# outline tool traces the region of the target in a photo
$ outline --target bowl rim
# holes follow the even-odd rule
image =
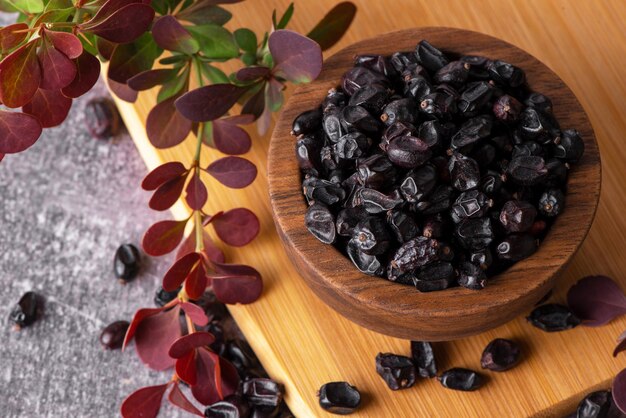
[[[567,85],[547,66],[525,51],[500,39],[482,33],[461,29],[442,27],[421,27],[386,33],[376,37],[362,40],[346,47],[326,60],[323,71],[314,82],[298,87],[285,106],[275,127],[270,144],[268,162],[268,176],[271,207],[276,226],[291,259],[301,270],[302,275],[311,288],[327,303],[349,319],[376,331],[399,337],[397,330],[388,330],[388,325],[379,325],[366,318],[366,308],[389,318],[448,318],[483,314],[494,309],[501,311],[514,301],[522,301],[525,307],[532,306],[571,260],[589,231],[598,206],[601,183],[601,167],[599,151],[592,126],[582,106]],[[413,49],[420,39],[426,39],[443,50],[464,54],[480,54],[506,60],[525,69],[530,86],[554,99],[554,113],[560,121],[576,122],[565,126],[577,129],[585,140],[585,153],[579,164],[573,167],[568,180],[565,211],[559,216],[535,254],[515,264],[504,272],[490,279],[490,284],[479,292],[457,287],[436,292],[422,293],[403,285],[360,273],[345,256],[334,247],[320,242],[309,233],[304,224],[305,203],[301,193],[300,174],[293,152],[295,141],[290,135],[291,123],[296,115],[320,104],[328,88],[340,85],[339,75],[351,67],[355,53],[389,54],[399,50]],[[498,325],[514,317],[505,315],[491,322]],[[445,303],[458,296],[466,299],[464,304]],[[453,44],[452,38],[463,43]],[[399,289],[409,295],[399,295]],[[521,286],[509,286],[518,282]],[[463,336],[476,332],[468,331]],[[550,94],[558,90],[558,95]]]

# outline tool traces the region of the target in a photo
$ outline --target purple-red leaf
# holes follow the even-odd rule
[[[179,221],[168,220],[155,223],[147,230],[143,237],[142,244],[144,251],[149,255],[154,256],[158,256],[166,254],[174,250],[178,245],[182,239],[187,220]]]
[[[38,54],[39,63],[43,70],[40,88],[51,90],[59,90],[69,85],[75,78],[77,71],[75,63],[62,53],[52,46],[52,44],[46,41],[43,44]]]
[[[225,114],[237,101],[244,93],[247,89],[230,84],[214,84],[193,90],[184,94],[176,100],[175,106],[181,114],[188,119],[195,122],[199,122],[215,120]]]
[[[177,289],[183,282],[197,263],[200,261],[200,256],[198,253],[192,252],[178,259],[174,263],[165,274],[162,281],[162,286],[164,290],[171,292]]]
[[[67,97],[72,98],[76,98],[81,96],[91,89],[95,84],[99,78],[101,66],[100,62],[97,58],[86,51],[82,51],[84,52],[74,61],[76,69],[76,75],[73,81],[67,86],[62,89],[62,93]]]
[[[267,77],[270,73],[270,69],[266,67],[258,66],[254,66],[250,67],[245,67],[236,72],[236,78],[241,81],[253,81],[258,79]]]
[[[195,385],[197,380],[196,365],[196,351],[191,351],[184,356],[176,360],[175,369],[178,376],[184,381],[190,385]]]
[[[236,369],[231,363],[211,352],[205,349],[197,349],[197,384],[191,387],[194,397],[201,403],[205,405],[209,405],[221,400],[216,383],[216,373],[220,376],[220,383],[219,388],[223,397],[234,394],[239,384],[239,378]]]
[[[137,3],[133,3],[125,6],[118,10],[102,21],[94,24],[87,24],[82,26],[83,30],[90,32],[114,43],[125,43],[132,42],[148,30],[153,20],[155,12],[153,8],[147,4]]]
[[[158,211],[163,211],[168,209],[174,205],[181,195],[185,184],[186,176],[180,176],[161,185],[154,193],[149,202],[149,207]]]
[[[214,144],[217,149],[225,154],[232,155],[238,155],[243,154],[249,151],[251,147],[251,138],[247,131],[228,120],[231,118],[224,118],[213,121],[212,131],[213,141]]]
[[[215,262],[222,263],[226,260],[225,259],[224,253],[216,246],[207,231],[203,230],[203,240],[204,248],[203,253],[207,259]],[[196,240],[195,233],[191,233],[184,241],[179,249],[177,254],[177,258],[180,258],[188,253],[195,252],[196,244]]]
[[[21,107],[30,101],[41,84],[42,73],[36,51],[38,40],[34,40],[19,48],[3,59],[0,63],[0,96],[4,105],[10,108],[16,108]]]
[[[618,343],[615,348],[613,352],[613,356],[615,357],[621,352],[626,350],[626,332],[625,330],[618,338]]]
[[[139,309],[135,314],[126,333],[123,345],[123,349],[127,346],[134,336],[137,328],[143,320],[150,316],[155,315],[159,313],[166,308],[160,307],[162,308],[149,308]]]
[[[211,276],[212,282],[212,287],[217,299],[224,303],[231,304],[239,303],[244,304],[252,303],[258,299],[262,293],[263,287],[263,282],[260,273],[252,267],[246,265],[216,264],[216,268],[220,275],[215,275]]]
[[[192,122],[181,114],[174,105],[177,97],[171,97],[152,108],[148,115],[146,123],[146,128],[148,137],[153,146],[160,149],[170,148],[183,142],[189,134],[192,128]]]
[[[186,292],[190,299],[196,299],[200,298],[206,289],[208,281],[203,263],[198,263],[195,267],[191,272],[185,281],[184,288]]]
[[[184,395],[180,389],[177,383],[174,384],[170,392],[169,391],[168,399],[170,403],[188,412],[198,416],[204,417],[204,414],[197,409]]]
[[[73,33],[44,30],[45,37],[50,40],[54,47],[70,59],[77,59],[83,52],[83,47],[81,41]]]
[[[47,90],[39,89],[30,102],[23,106],[23,112],[35,116],[43,128],[47,128],[60,125],[66,119],[72,104],[72,99],[67,97],[59,90]]]
[[[264,113],[265,107],[265,93],[266,83],[263,81],[261,87],[258,92],[251,96],[242,107],[242,114],[248,114],[254,116],[255,120],[259,118]]]
[[[193,175],[187,186],[186,191],[186,195],[185,199],[187,203],[192,210],[199,210],[203,207],[206,202],[208,197],[208,193],[206,187],[200,178],[199,174],[195,174],[197,175]]]
[[[141,388],[130,395],[124,400],[121,406],[121,413],[124,418],[156,418],[160,409],[163,396],[169,384],[166,384]]]
[[[84,27],[92,26],[105,20],[113,14],[124,7],[130,4],[137,3],[142,3],[142,0],[107,0],[102,5],[97,12],[93,18],[83,24]]]
[[[318,43],[323,51],[331,47],[340,40],[347,30],[352,22],[356,13],[356,6],[350,2],[343,2],[338,4],[326,14],[322,20],[311,30],[307,36]]]
[[[137,328],[135,335],[135,345],[137,353],[141,360],[149,367],[155,370],[165,370],[174,366],[175,360],[169,356],[168,352],[173,342],[181,336],[181,329],[179,321],[180,308],[178,304],[170,310],[148,317],[141,322]]]
[[[244,188],[253,182],[257,174],[257,169],[255,165],[248,160],[240,157],[230,156],[213,161],[205,170],[221,183],[231,188]]]
[[[197,348],[211,345],[215,341],[215,337],[210,332],[201,332],[197,331],[179,338],[173,343],[169,350],[169,355],[173,358],[178,359],[183,357]]]
[[[2,161],[5,156],[5,154],[1,153],[0,154],[0,163]]]
[[[575,315],[584,321],[583,323],[588,326],[598,326],[606,324],[615,318],[626,313],[626,297],[617,283],[608,277],[604,276],[589,276],[580,280],[573,286],[569,290],[567,296],[568,305]]]
[[[185,302],[181,304],[181,307],[192,321],[195,324],[199,326],[204,326],[208,324],[208,318],[203,308],[193,303],[189,302]]]
[[[233,246],[244,246],[253,240],[258,234],[260,230],[259,220],[255,214],[246,208],[234,208],[213,219],[212,223],[219,238],[227,244]]]
[[[149,70],[139,73],[128,80],[127,84],[134,90],[140,91],[149,89],[159,85],[163,84],[172,79],[176,76],[176,71],[171,69],[156,69],[152,70]]]
[[[39,121],[34,117],[30,115],[22,113],[0,110],[0,153],[5,154],[16,153],[21,152],[33,145],[41,135],[42,127]]]
[[[613,399],[616,405],[622,413],[626,414],[626,369],[624,369],[618,373],[613,382],[612,389],[612,393]]]
[[[322,67],[322,53],[319,45],[314,41],[304,36],[289,30],[277,30],[270,35],[268,43],[271,54],[274,59],[275,65],[274,71],[280,76],[294,83],[303,83],[313,81],[319,74]]]
[[[180,162],[174,161],[172,162],[168,162],[161,165],[152,170],[143,180],[141,186],[143,189],[148,191],[155,190],[160,186],[169,181],[181,176],[187,172],[186,167]]]
[[[0,29],[0,53],[5,54],[17,46],[24,41],[28,37],[29,33],[24,30],[28,30],[28,25],[24,23],[17,23],[1,28]]]
[[[173,15],[167,15],[158,19],[154,24],[152,28],[152,34],[156,43],[162,48],[167,50],[180,52],[191,56],[199,50],[199,43],[178,21]]]
[[[125,83],[120,83],[112,79],[108,78],[107,82],[110,89],[117,97],[127,102],[132,103],[136,101],[138,96],[138,92],[132,89]]]

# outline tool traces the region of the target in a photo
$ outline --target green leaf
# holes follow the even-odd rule
[[[239,56],[239,49],[235,41],[233,34],[221,26],[206,24],[208,25],[189,26],[185,27],[200,44],[200,50],[206,57],[218,60],[225,60]]]
[[[174,64],[186,61],[187,61],[191,58],[189,56],[182,54],[173,54],[172,56],[166,57],[159,60],[159,63],[163,65],[167,65]]]
[[[327,13],[321,21],[311,30],[307,36],[317,42],[324,51],[338,42],[348,29],[356,13],[356,6],[350,2],[344,2],[337,5]]]
[[[0,11],[10,13],[14,13],[19,11],[12,3],[7,0],[0,0]]]
[[[290,4],[283,15],[275,28],[276,29],[283,29],[286,27],[290,20],[293,14],[294,10],[294,3],[290,3]]]
[[[99,52],[95,46],[97,37],[95,35],[88,33],[82,33],[83,36],[80,36],[79,38],[83,46],[83,49],[92,55],[97,56],[95,57],[99,56]]]
[[[190,66],[186,66],[182,72],[173,79],[162,86],[158,94],[157,98],[157,102],[160,103],[172,97],[177,95],[187,87],[189,83]]]
[[[246,52],[256,54],[257,45],[258,41],[255,33],[249,29],[245,28],[241,28],[234,31],[233,35],[234,35],[236,42],[240,49]]]
[[[177,18],[194,23],[198,25],[207,24],[214,24],[222,27],[225,24],[232,18],[232,14],[222,7],[214,5],[214,0],[201,0],[194,3],[188,8],[177,14]]]
[[[10,4],[18,10],[25,13],[36,14],[40,13],[44,11],[44,5],[43,0],[4,0]]]
[[[109,66],[108,77],[120,83],[126,83],[127,80],[143,71],[151,69],[155,60],[161,55],[162,51],[154,41],[153,36],[149,32],[142,35],[134,41],[130,43],[117,45],[112,55]]]
[[[228,83],[229,79],[227,75],[221,70],[213,66],[208,63],[203,62],[200,66],[203,75],[208,79],[214,84],[219,84]]]
[[[71,0],[51,0],[47,2],[47,3],[44,10],[46,11],[71,8],[74,10],[73,4]]]
[[[256,52],[245,52],[241,57],[241,61],[247,66],[251,66],[256,64],[257,60]]]

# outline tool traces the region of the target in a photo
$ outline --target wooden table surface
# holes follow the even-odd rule
[[[492,417],[559,416],[571,411],[587,391],[609,387],[613,376],[626,365],[626,355],[615,359],[611,355],[615,339],[626,327],[626,317],[597,329],[581,327],[566,332],[549,334],[532,327],[522,317],[491,331],[459,341],[436,344],[440,369],[456,366],[478,369],[481,351],[492,338],[513,338],[522,344],[525,358],[521,365],[506,373],[488,373],[489,383],[477,393],[462,393],[443,389],[436,380],[419,380],[412,389],[392,393],[375,372],[374,357],[380,351],[409,354],[409,342],[379,335],[359,327],[342,318],[314,296],[287,259],[272,223],[265,174],[269,135],[253,138],[254,147],[247,156],[259,165],[259,177],[249,189],[234,192],[214,183],[205,209],[209,211],[239,206],[252,207],[262,220],[262,232],[252,245],[237,251],[226,250],[230,260],[250,263],[260,270],[266,283],[265,295],[254,305],[232,307],[231,311],[269,373],[286,384],[288,404],[298,417],[330,417],[317,406],[316,391],[322,383],[334,380],[348,380],[366,394],[364,405],[354,417],[396,417],[469,416]],[[589,274],[606,274],[615,278],[626,289],[626,234],[624,164],[626,160],[626,119],[621,114],[626,103],[626,6],[625,0],[552,1],[544,0],[418,1],[414,0],[372,1],[356,1],[359,11],[350,32],[330,53],[353,42],[385,32],[417,26],[451,26],[479,31],[501,38],[526,50],[553,69],[572,89],[589,115],[599,141],[603,165],[602,197],[594,226],[575,260],[559,282],[552,300],[564,303],[566,290],[576,279]],[[149,167],[174,159],[192,160],[193,140],[166,151],[155,151],[148,143],[143,125],[148,111],[155,103],[156,92],[142,93],[135,105],[119,103],[128,127]],[[245,25],[259,32],[266,28],[273,8],[284,9],[289,0],[249,1],[228,7],[236,17],[228,26],[234,28]],[[298,2],[291,28],[304,32],[311,28],[336,1],[319,0]],[[187,210],[179,203],[173,210],[181,218]],[[205,155],[214,157],[218,154],[208,150]]]

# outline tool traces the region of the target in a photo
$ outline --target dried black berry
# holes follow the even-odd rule
[[[322,117],[322,112],[320,108],[317,108],[312,110],[306,111],[297,116],[293,121],[291,134],[297,136],[305,134],[310,134],[314,132],[321,127]]]
[[[485,216],[493,204],[493,201],[488,198],[485,194],[477,190],[472,190],[461,193],[452,206],[450,214],[453,221],[457,223],[470,218],[479,218]]]
[[[154,304],[158,307],[162,307],[175,298],[176,298],[180,290],[180,288],[170,292],[166,291],[160,286],[155,293],[154,300],[153,298]]]
[[[352,240],[358,249],[364,253],[370,255],[379,255],[384,253],[391,247],[391,235],[385,221],[377,217],[368,217],[357,224],[352,233]]]
[[[403,243],[416,237],[420,232],[419,227],[413,217],[405,212],[398,210],[392,211],[387,213],[387,221],[389,228],[398,242]]]
[[[411,356],[418,372],[419,376],[426,378],[431,378],[436,376],[437,372],[437,368],[433,348],[431,343],[423,341],[411,341]]]
[[[477,187],[480,180],[480,171],[476,161],[459,153],[454,152],[450,158],[448,163],[448,167],[453,186],[460,191],[465,191]]]
[[[362,205],[369,214],[379,214],[400,207],[404,202],[399,192],[395,191],[390,194],[385,194],[376,190],[368,188],[360,188],[355,194],[355,205]]]
[[[561,132],[561,136],[558,141],[553,150],[554,157],[561,159],[569,163],[578,163],[584,152],[584,143],[578,132],[573,129],[569,130],[565,130]]]
[[[468,83],[467,87],[462,93],[460,99],[457,104],[457,108],[461,113],[472,114],[487,104],[493,95],[493,86],[487,82],[483,81],[478,81],[476,82]]]
[[[238,395],[234,394],[228,396],[221,401],[219,401],[207,407],[204,412],[204,416],[208,418],[247,418],[250,414],[250,407],[244,398]]]
[[[260,364],[256,356],[246,340],[240,339],[235,339],[226,342],[225,351],[224,355],[235,367],[243,378],[248,370],[260,368]]]
[[[348,244],[346,248],[347,255],[360,272],[370,275],[377,276],[383,276],[385,272],[385,267],[378,256],[370,255],[366,254],[360,250],[355,242],[351,240]]]
[[[473,391],[479,389],[484,383],[484,377],[476,372],[468,369],[460,368],[453,368],[444,372],[438,379],[443,386],[450,389],[462,391]]]
[[[523,109],[522,105],[518,100],[511,96],[507,95],[503,95],[498,98],[494,103],[493,108],[493,114],[500,120],[507,122],[514,122],[518,120]]]
[[[383,379],[391,390],[396,390],[405,389],[413,386],[416,379],[416,369],[412,361],[409,357],[397,355],[389,353],[379,353],[376,357],[376,371]]]
[[[320,158],[321,143],[315,136],[303,136],[296,141],[296,153],[298,164],[301,170],[308,171],[319,168],[321,163]]]
[[[405,274],[417,268],[425,265],[437,260],[438,256],[437,248],[438,244],[436,240],[421,236],[406,242],[396,251],[390,263],[388,277],[392,281],[397,279],[401,275]]]
[[[434,188],[436,184],[437,176],[436,172],[433,166],[429,165],[425,165],[409,172],[400,185],[400,191],[407,202],[415,202],[423,200]]]
[[[404,98],[395,100],[387,104],[384,108],[380,118],[387,126],[397,122],[401,122],[413,124],[416,121],[417,111],[415,104],[415,100]]]
[[[385,86],[380,84],[374,83],[376,84],[368,84],[361,87],[357,90],[354,93],[351,97],[348,104],[350,106],[360,106],[364,108],[369,112],[373,114],[380,114],[384,105],[387,101],[389,94],[389,92]]]
[[[454,86],[459,86],[463,85],[466,81],[468,77],[470,68],[471,68],[470,64],[462,61],[452,61],[441,68],[436,72],[434,76],[434,80],[438,83],[446,83],[450,84]]]
[[[322,108],[325,112],[330,109],[334,107],[335,108],[339,108],[344,107],[349,99],[347,95],[341,90],[336,88],[330,88],[322,104]]]
[[[428,292],[446,289],[454,285],[457,280],[456,272],[452,264],[447,261],[439,261],[427,265],[423,267],[412,277],[413,283],[415,285],[416,289],[422,292]]]
[[[416,49],[416,56],[418,59],[419,63],[432,72],[436,72],[437,71],[449,63],[448,58],[439,50],[423,39],[418,45]]]
[[[333,145],[333,150],[334,154],[338,160],[354,160],[360,157],[364,156],[371,144],[371,140],[359,132],[352,132],[344,135]]]
[[[580,402],[577,408],[575,418],[608,418],[612,402],[612,395],[610,391],[597,391],[589,394]]]
[[[341,117],[341,121],[346,131],[354,130],[359,131],[365,134],[375,134],[381,129],[381,123],[375,118],[364,108],[360,106],[347,106],[342,110]]]
[[[493,264],[493,256],[491,251],[488,247],[481,249],[472,251],[469,255],[469,261],[474,264],[480,267],[481,269],[486,270]]]
[[[104,348],[109,350],[118,349],[122,347],[126,332],[130,324],[128,321],[120,320],[122,321],[116,321],[106,326],[102,331],[100,335],[99,340],[101,344]]]
[[[507,85],[510,87],[517,87],[525,82],[525,73],[519,68],[506,62],[499,60],[494,61],[489,61],[485,66],[494,80]]]
[[[346,382],[330,382],[321,386],[318,393],[319,401],[320,406],[325,410],[334,414],[345,415],[351,414],[353,412],[359,407],[361,400],[361,395],[357,388]]]
[[[487,137],[491,134],[493,123],[491,117],[482,115],[470,119],[463,123],[459,129],[454,135],[451,140],[451,147],[454,149],[462,148],[475,143]]]
[[[508,232],[524,232],[529,230],[534,223],[537,212],[536,208],[530,203],[523,201],[518,201],[512,200],[505,203],[502,208],[499,217],[501,223]]]
[[[11,311],[9,315],[9,321],[13,323],[16,329],[20,329],[32,325],[37,320],[41,313],[43,302],[43,298],[33,291],[29,291],[22,295],[19,301]]]
[[[496,250],[497,257],[503,260],[515,261],[519,261],[528,257],[533,254],[538,249],[537,241],[531,234],[511,234],[504,240],[497,245]]]
[[[84,112],[85,116],[85,121],[87,129],[92,136],[97,139],[108,139],[114,136],[119,132],[122,125],[121,118],[114,102],[108,98],[96,98],[91,100],[86,104]]]
[[[508,370],[514,367],[519,363],[521,356],[521,352],[519,346],[513,341],[499,338],[491,341],[484,350],[481,357],[481,368],[499,372]]]
[[[548,172],[543,158],[538,156],[519,156],[510,162],[507,169],[507,173],[515,183],[525,186],[531,186],[542,183],[547,176]]]
[[[250,405],[257,407],[274,407],[279,406],[283,399],[284,389],[283,385],[276,382],[270,379],[264,378],[255,378],[244,382],[243,385],[243,395]]]
[[[458,284],[466,288],[473,290],[478,290],[482,289],[486,286],[487,282],[487,277],[483,269],[476,265],[470,262],[463,262],[459,264],[458,270]]]
[[[463,248],[472,250],[481,249],[486,247],[493,241],[494,235],[490,219],[486,217],[481,218],[465,220],[459,223],[455,231],[455,236]]]
[[[361,206],[351,207],[343,209],[338,213],[336,221],[336,230],[338,235],[345,236],[351,236],[353,232],[355,226],[362,220],[369,216],[366,210]]]
[[[328,205],[334,205],[344,200],[346,196],[345,190],[338,184],[312,176],[307,176],[302,184],[303,188],[303,193],[311,205],[312,203],[319,202]]]
[[[571,312],[569,308],[563,305],[555,304],[546,304],[535,308],[527,318],[530,323],[536,327],[548,332],[553,332],[567,330],[578,326],[582,321]]]
[[[387,148],[387,154],[390,161],[400,167],[409,169],[417,167],[424,164],[431,156],[431,152],[427,144],[422,141],[418,138],[411,136],[402,136],[391,141]]]
[[[550,217],[554,217],[560,214],[564,206],[564,202],[565,198],[563,192],[558,189],[552,188],[543,193],[539,200],[539,212],[544,215]]]
[[[308,207],[305,217],[305,225],[309,231],[319,240],[324,243],[329,244],[333,243],[336,238],[336,230],[334,217],[327,206],[321,203],[315,203]]]
[[[362,66],[358,66],[353,68],[344,74],[342,80],[342,86],[345,93],[351,96],[360,88],[366,85],[375,83],[384,84],[388,83],[386,77],[382,74]]]
[[[139,271],[140,267],[141,258],[139,250],[132,244],[123,244],[116,251],[114,259],[114,273],[117,278],[124,281],[131,281],[136,277]]]
[[[455,97],[445,93],[435,92],[425,96],[419,104],[419,110],[430,117],[434,117],[438,119],[449,119],[457,110]]]

